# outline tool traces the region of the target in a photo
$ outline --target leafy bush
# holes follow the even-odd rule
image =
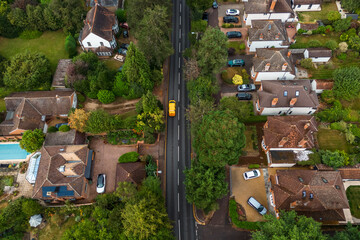
[[[247,167],[250,169],[257,169],[261,166],[258,164],[251,164]]]
[[[310,48],[315,48],[323,46],[322,45],[320,41],[316,40],[310,40],[308,43],[308,44]]]
[[[335,50],[338,46],[337,42],[334,40],[330,40],[325,43],[325,47],[326,47],[332,50]]]
[[[244,42],[242,42],[239,47],[241,51],[242,50],[245,50],[246,47]]]
[[[113,92],[108,90],[100,90],[97,95],[98,100],[102,103],[107,104],[115,101],[115,96]]]
[[[332,22],[336,21],[340,19],[341,19],[341,14],[337,11],[329,11],[327,14],[327,19]]]
[[[126,10],[120,8],[118,9],[117,9],[115,13],[118,19],[118,23],[119,22],[121,23],[126,22],[127,18],[126,20]]]
[[[34,152],[40,149],[42,146],[45,139],[45,135],[42,131],[41,129],[36,129],[34,130],[29,130],[25,131],[20,142],[20,147],[30,153]]]
[[[340,42],[339,44],[339,48],[340,52],[344,53],[345,52],[348,50],[348,44],[345,42]]]
[[[322,162],[326,165],[332,167],[336,169],[337,168],[352,164],[352,162],[351,162],[348,154],[343,151],[341,151],[337,150],[332,152],[333,151],[325,150],[327,151],[321,150],[320,153]]]
[[[347,58],[347,54],[345,53],[341,53],[336,57],[341,60],[346,60]]]
[[[67,52],[69,56],[69,58],[70,58],[74,57],[77,53],[76,46],[76,40],[74,38],[70,33],[66,38],[65,41],[65,49]]]
[[[262,122],[266,122],[267,120],[267,116],[265,115],[257,115],[255,116],[250,116],[248,119],[244,120],[244,123],[253,123]]]
[[[191,21],[191,32],[205,32],[206,29],[208,25],[207,21],[203,20],[199,20],[195,21]]]
[[[306,30],[300,28],[297,32],[299,34],[303,34],[307,32]]]
[[[234,56],[236,52],[235,48],[229,48],[228,51],[228,55],[230,56]]]
[[[59,127],[59,131],[63,132],[67,132],[70,131],[70,127],[67,125],[62,125]]]
[[[312,69],[313,67],[313,63],[311,58],[306,58],[308,59],[303,59],[300,61],[300,65],[304,68],[308,69]]]
[[[86,98],[85,96],[79,93],[77,93],[77,98],[80,103],[81,103],[85,102]]]
[[[59,129],[54,126],[50,126],[47,131],[49,133],[53,133],[59,131],[57,130]]]
[[[334,104],[331,108],[329,108],[317,113],[316,115],[319,119],[320,121],[327,122],[335,122],[343,120],[343,119],[346,120],[345,118],[349,115],[349,110],[347,109],[343,109],[341,104],[337,99],[336,101],[335,99]]]
[[[347,33],[342,33],[340,36],[340,40],[345,42],[346,41],[348,40],[349,36]]]
[[[334,28],[335,31],[337,32],[341,32],[345,31],[349,29],[351,24],[351,18],[346,18],[348,19],[340,19],[336,21],[332,24]]]
[[[156,176],[157,166],[156,162],[153,159],[150,155],[147,155],[151,157],[149,158],[147,158],[147,163],[145,167],[146,175],[149,176],[154,176],[154,177]]]
[[[313,31],[311,30],[309,30],[305,33],[308,35],[312,35],[313,33]]]
[[[118,160],[119,163],[125,163],[134,162],[138,161],[140,155],[136,152],[130,152],[126,153],[120,156]]]
[[[42,32],[35,30],[25,30],[20,34],[19,38],[22,39],[34,39],[39,38],[42,34]]]
[[[331,90],[324,90],[321,94],[321,99],[326,103],[333,103],[335,100],[334,92]]]
[[[343,121],[339,121],[341,122],[335,122],[330,124],[330,128],[336,130],[340,130],[338,131],[344,132],[347,128],[347,123]]]

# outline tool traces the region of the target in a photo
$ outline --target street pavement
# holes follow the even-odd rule
[[[193,240],[197,239],[197,233],[191,205],[186,200],[185,195],[184,176],[183,171],[190,166],[190,154],[191,148],[189,132],[187,126],[188,124],[185,118],[185,114],[188,103],[186,88],[186,84],[183,75],[183,65],[182,52],[189,46],[188,35],[190,28],[190,22],[189,9],[186,5],[186,0],[173,0],[172,29],[172,33],[171,37],[174,51],[174,53],[170,58],[170,68],[168,94],[168,100],[175,100],[177,104],[175,117],[167,117],[166,162],[166,205],[168,214],[174,225],[174,233],[176,239]]]

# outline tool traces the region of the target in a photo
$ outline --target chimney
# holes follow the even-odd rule
[[[288,57],[290,57],[291,53],[291,51],[288,51],[287,56]]]
[[[304,138],[298,143],[298,147],[301,148],[305,147],[305,144],[308,142],[306,138]]]
[[[264,125],[264,128],[268,128],[268,121],[266,121]]]
[[[268,71],[270,68],[270,63],[267,63],[265,66],[265,71]]]
[[[278,146],[280,147],[284,147],[284,145],[288,140],[288,138],[287,137],[283,137],[279,143]]]
[[[290,102],[290,106],[294,106],[297,101],[297,100],[296,96],[295,98],[292,98]]]
[[[310,122],[306,123],[304,126],[304,130],[306,130],[309,126],[310,128]]]
[[[89,29],[91,29],[90,23],[88,19],[87,22]]]
[[[259,37],[259,40],[263,40],[263,34],[261,33]]]
[[[273,98],[272,102],[272,106],[276,106],[277,102],[278,102],[278,98]]]
[[[285,63],[282,65],[282,71],[285,71],[288,65],[289,64]]]
[[[276,4],[277,2],[277,0],[272,0],[270,8],[270,12],[273,12]]]
[[[276,34],[275,37],[276,40],[278,40],[280,36],[278,35],[280,34]]]

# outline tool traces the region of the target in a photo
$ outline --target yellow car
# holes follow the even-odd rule
[[[176,113],[176,101],[174,100],[170,100],[169,103],[169,116],[171,117],[175,117]]]

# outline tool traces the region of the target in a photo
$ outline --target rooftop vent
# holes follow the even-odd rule
[[[326,179],[323,177],[321,177],[321,178],[324,183],[328,183],[327,179]]]
[[[301,183],[305,182],[304,181],[303,178],[299,177],[298,178]]]
[[[339,185],[335,185],[335,188],[339,190],[340,190],[340,186]]]
[[[265,66],[265,71],[268,71],[270,68],[270,63],[267,63]]]

